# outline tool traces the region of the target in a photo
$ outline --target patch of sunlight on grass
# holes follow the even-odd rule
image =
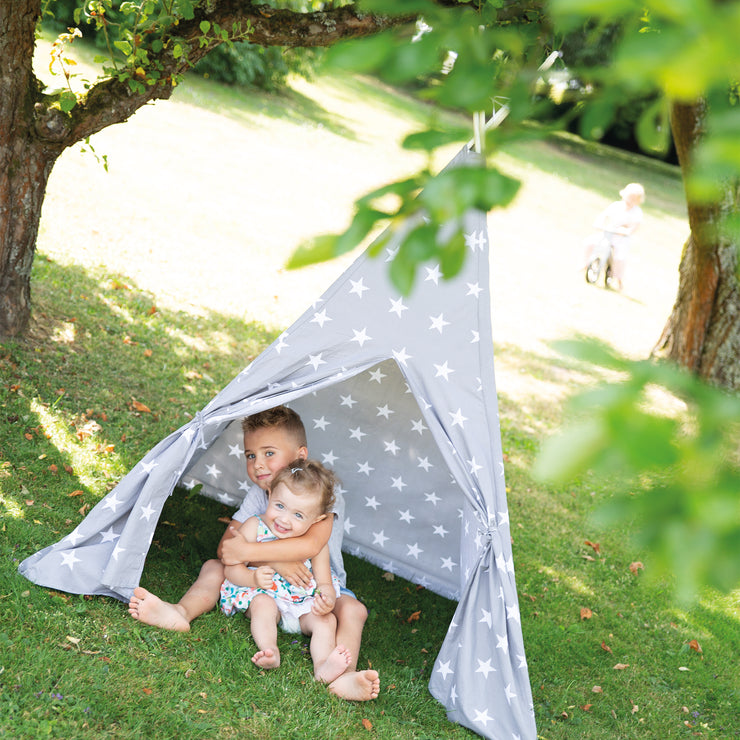
[[[115,302],[101,293],[97,293],[96,298],[105,305],[108,310],[114,315],[120,318],[128,324],[135,324],[138,319],[134,317],[129,309]]]
[[[572,575],[562,571],[558,571],[550,566],[542,565],[541,571],[547,575],[570,588],[573,592],[581,596],[591,599],[595,598],[596,594],[592,589],[588,587],[577,578]]]
[[[75,324],[71,322],[60,322],[54,329],[50,339],[54,342],[64,344],[73,344],[76,339],[76,331]]]
[[[181,342],[183,346],[200,352],[206,352],[210,348],[201,336],[193,336],[175,327],[165,327],[166,333],[171,337]],[[176,348],[175,351],[184,356],[186,350]]]
[[[5,517],[17,519],[24,519],[25,515],[21,506],[14,500],[12,498],[6,497],[0,494],[0,503],[4,508],[3,516]]]
[[[114,479],[122,477],[127,472],[117,455],[107,450],[101,454],[99,441],[92,435],[81,442],[76,436],[69,431],[68,423],[49,408],[34,398],[30,403],[31,411],[36,414],[49,441],[61,452],[67,455],[76,476],[81,484],[100,494],[100,474],[101,470]]]
[[[712,598],[702,599],[701,606],[716,614],[732,619],[740,624],[740,588],[727,594],[713,594]]]

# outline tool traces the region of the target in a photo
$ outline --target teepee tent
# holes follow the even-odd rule
[[[155,446],[68,536],[21,562],[19,572],[37,584],[74,593],[109,595],[127,601],[138,584],[162,507],[176,486],[202,485],[201,492],[236,507],[247,488],[240,422],[245,416],[284,403],[299,412],[307,429],[309,454],[333,468],[341,478],[346,506],[343,549],[459,602],[430,679],[430,692],[446,707],[449,718],[491,739],[535,739],[536,731],[514,579],[493,363],[486,214],[472,211],[465,216],[464,230],[468,253],[462,271],[452,280],[442,280],[438,264],[424,267],[411,296],[400,296],[389,282],[387,261],[393,257],[393,237],[386,258],[362,256],[286,331],[188,423]],[[472,156],[465,148],[449,166],[466,166]]]

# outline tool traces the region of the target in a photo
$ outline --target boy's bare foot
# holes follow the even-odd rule
[[[349,672],[342,674],[329,685],[329,691],[343,699],[351,701],[367,701],[376,699],[380,691],[380,681],[378,671],[368,669],[363,671]]]
[[[330,684],[345,672],[350,664],[352,657],[350,652],[342,645],[337,645],[321,666],[317,667],[314,674],[316,680],[325,683]]]
[[[268,648],[269,649],[259,651],[254,654],[251,659],[254,664],[261,668],[268,669],[273,669],[279,667],[280,663],[280,655],[278,651]]]
[[[163,601],[152,593],[141,587],[136,587],[128,605],[128,611],[133,618],[146,624],[153,626],[176,631],[186,631],[190,630],[190,624],[178,605]]]

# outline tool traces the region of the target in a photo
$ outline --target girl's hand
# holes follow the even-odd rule
[[[318,616],[322,616],[331,612],[334,607],[336,599],[333,585],[324,583],[323,588],[318,588],[314,596],[314,602],[312,608],[312,612]]]
[[[273,584],[272,580],[275,572],[271,567],[264,565],[258,567],[255,572],[255,579],[257,587],[266,590],[270,590]]]
[[[307,568],[303,562],[296,561],[294,562],[288,562],[274,563],[275,570],[293,586],[306,589],[311,586],[312,578],[312,572]]]

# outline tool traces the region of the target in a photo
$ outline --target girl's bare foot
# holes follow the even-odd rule
[[[315,679],[320,682],[330,684],[345,672],[350,664],[352,657],[350,652],[342,645],[337,645],[321,666],[317,667],[314,674]]]
[[[252,662],[259,667],[265,669],[273,669],[279,667],[280,663],[280,656],[279,651],[268,648],[257,652],[251,658]]]
[[[178,605],[165,602],[142,587],[136,587],[128,605],[128,611],[133,618],[146,624],[153,626],[176,631],[189,631],[191,625]]]
[[[349,672],[343,674],[329,684],[329,691],[343,699],[351,701],[367,701],[376,699],[380,691],[380,681],[378,671],[368,669],[363,671]]]

